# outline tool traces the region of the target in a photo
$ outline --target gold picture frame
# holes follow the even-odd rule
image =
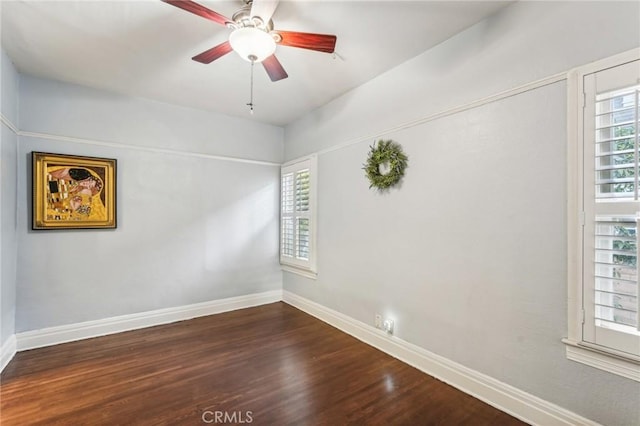
[[[112,159],[38,152],[33,151],[32,156],[32,197],[33,201],[32,214],[32,230],[116,228],[116,175],[117,159]]]

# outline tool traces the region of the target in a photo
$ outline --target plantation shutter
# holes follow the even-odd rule
[[[280,256],[281,263],[313,271],[313,220],[313,190],[312,186],[314,165],[311,159],[307,159],[282,168],[281,177],[281,233]]]
[[[295,254],[298,259],[309,260],[309,245],[310,241],[309,224],[309,211],[310,183],[309,168],[295,172],[295,188],[296,210],[295,237]]]
[[[294,181],[294,174],[292,173],[282,174],[281,193],[282,202],[281,245],[281,256],[293,257],[295,240],[294,223],[294,198],[295,194]]]
[[[640,61],[635,61],[624,65],[585,76],[584,141],[584,220],[583,305],[584,312],[583,341],[640,357],[640,334],[638,278],[638,224],[640,220],[639,174],[640,158],[639,154],[640,80]]]

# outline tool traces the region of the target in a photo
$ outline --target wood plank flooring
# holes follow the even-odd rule
[[[523,425],[520,421],[429,376],[284,303],[275,303],[258,307],[123,333],[17,353],[0,378],[0,422],[3,426],[40,424],[55,425],[190,425],[223,424],[280,425]]]

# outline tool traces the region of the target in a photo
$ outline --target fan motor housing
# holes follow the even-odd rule
[[[255,27],[265,31],[265,32],[269,32],[273,30],[273,21],[269,20],[266,24],[260,17],[251,17],[251,0],[248,1],[244,0],[247,4],[241,8],[232,15],[233,24],[229,24],[230,27],[235,28]]]

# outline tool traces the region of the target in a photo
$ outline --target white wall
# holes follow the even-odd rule
[[[557,73],[638,46],[638,2],[591,1],[547,2],[519,2],[512,6],[401,65],[336,99],[285,128],[285,158],[291,159],[345,142],[369,136],[374,137],[384,130]]]
[[[16,154],[17,144],[17,135],[4,121],[1,126],[0,141],[0,264],[0,347],[15,333],[16,272],[16,208],[17,158]],[[17,122],[17,109],[18,75],[11,61],[2,49],[0,51],[1,81],[0,94],[2,115],[13,127]]]
[[[18,259],[16,333],[25,331],[266,291],[282,288],[282,277],[278,263],[278,206],[279,164],[282,156],[282,129],[206,112],[108,93],[93,89],[20,75],[19,127],[22,133],[18,147]],[[118,159],[118,229],[112,230],[30,231],[30,151],[40,151],[114,158]],[[227,156],[250,159],[258,162],[229,161],[211,156]],[[69,141],[69,137],[90,139],[81,143]]]
[[[216,114],[206,111],[136,98],[96,89],[24,76],[20,86],[20,130],[25,131],[135,145],[145,147],[277,162],[281,160],[283,147],[282,143],[283,131],[280,127],[258,123],[243,119]]]
[[[290,159],[319,151],[318,277],[316,281],[285,272],[283,288],[371,325],[377,312],[395,318],[397,337],[606,425],[632,425],[640,419],[640,389],[638,383],[567,360],[561,338],[567,334],[566,82],[558,82],[456,114],[387,132],[404,124],[640,45],[640,3],[586,2],[521,2],[358,88],[285,128],[285,158]],[[369,189],[362,168],[371,142],[381,134],[402,144],[410,159],[403,186],[381,195]]]

